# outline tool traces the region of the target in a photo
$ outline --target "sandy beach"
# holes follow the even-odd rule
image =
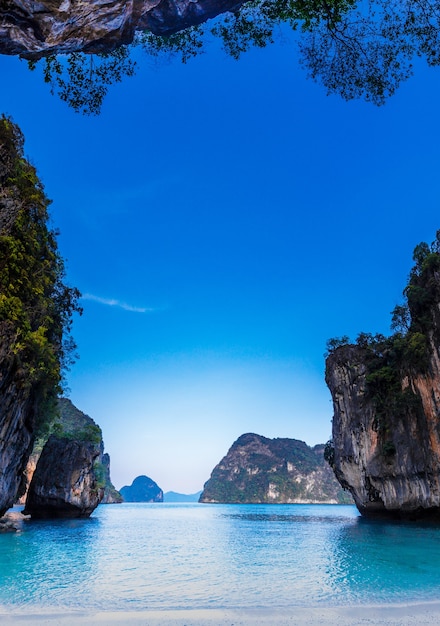
[[[323,626],[328,625],[349,626],[381,626],[385,625],[400,626],[433,626],[440,623],[440,603],[385,606],[315,608],[259,609],[228,609],[160,611],[124,612],[95,612],[75,611],[62,613],[55,611],[28,612],[24,610],[9,610],[0,607],[0,620],[2,624],[63,626],[74,625],[90,626],[98,624],[114,626],[169,626],[249,626],[274,625]]]

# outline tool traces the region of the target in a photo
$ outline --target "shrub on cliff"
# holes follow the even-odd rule
[[[389,338],[381,334],[359,333],[355,344],[363,351],[363,360],[367,368],[366,380],[368,393],[376,407],[376,429],[386,431],[389,418],[403,414],[409,410],[421,410],[421,399],[408,387],[404,388],[402,382],[409,373],[425,373],[429,365],[430,351],[429,335],[437,326],[434,319],[436,312],[435,303],[440,300],[440,229],[431,245],[423,242],[416,246],[413,253],[414,265],[409,276],[408,283],[403,292],[405,300],[403,304],[396,306],[392,313],[391,329],[395,331]],[[335,353],[340,347],[350,343],[348,336],[340,339],[330,339],[327,343],[327,355]],[[390,454],[392,450],[388,448],[386,453]]]

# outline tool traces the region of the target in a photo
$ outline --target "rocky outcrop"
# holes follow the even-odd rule
[[[125,502],[163,502],[163,492],[157,484],[150,478],[144,475],[142,475],[135,478],[131,486],[125,486],[120,489],[120,494]]]
[[[24,487],[24,493],[18,499],[16,504],[21,505],[25,505],[27,495],[32,478],[37,466],[38,461],[41,453],[41,448],[37,453],[35,450],[35,445],[33,451],[29,458],[25,469],[23,474],[22,483]]]
[[[197,25],[224,12],[236,10],[243,3],[236,0],[47,0],[41,0],[37,3],[33,0],[0,0],[0,53],[18,55],[34,59],[53,54],[82,51],[88,53],[110,52],[121,45],[131,43],[137,31],[147,30],[159,35],[170,35],[193,25]]]
[[[8,511],[4,516],[0,518],[0,533],[21,532],[27,519],[21,512],[17,511]]]
[[[366,383],[367,370],[365,362],[365,349],[352,345],[338,348],[328,359],[326,380],[332,394],[334,410],[333,425],[334,468],[335,474],[342,486],[350,491],[359,510],[363,515],[381,517],[416,518],[427,516],[440,516],[440,364],[437,346],[432,346],[432,356],[429,374],[402,377],[402,386],[411,388],[422,402],[408,406],[389,420],[384,430],[379,427],[375,405],[367,392]]]
[[[408,302],[404,307],[398,307],[405,320],[405,329],[388,338],[368,338],[353,345],[341,345],[331,352],[326,361],[326,381],[332,394],[334,411],[332,449],[329,455],[329,460],[341,485],[351,493],[360,512],[365,516],[411,519],[428,517],[440,519],[440,242],[440,230],[431,248],[421,243],[414,252],[415,263],[405,292]]]
[[[95,471],[96,467],[95,463],[99,457],[99,450],[96,446],[72,439],[58,437],[52,434],[43,449],[30,485],[24,513],[31,515],[33,519],[58,518],[79,518],[88,517],[101,502],[104,492],[103,486],[99,482]]]
[[[122,503],[123,499],[121,495],[115,488],[111,480],[110,473],[110,457],[108,453],[104,453],[101,458],[101,463],[103,468],[104,482],[104,494],[100,504],[115,504]]]
[[[323,457],[324,445],[319,445],[312,448],[302,441],[284,438],[269,439],[253,433],[248,433],[240,437],[232,446],[226,455],[214,469],[200,497],[200,502],[209,503],[328,503],[351,502],[351,498],[347,497],[334,477]]]
[[[13,505],[17,498],[21,496],[25,488],[22,478],[29,456],[32,450],[34,438],[35,408],[32,396],[27,389],[22,386],[24,381],[20,380],[21,376],[12,363],[13,359],[5,358],[0,345],[0,361],[2,368],[0,375],[0,517]],[[0,321],[0,343],[9,344],[10,338],[7,333],[2,332],[4,326]]]
[[[101,504],[122,503],[122,498],[112,483],[110,475],[110,456],[104,452],[104,445],[101,429],[92,418],[81,411],[67,398],[59,398],[58,403],[58,419],[54,427],[58,436],[65,436],[71,439],[76,439],[85,443],[93,443],[99,450],[99,456],[96,463],[104,483],[104,495]],[[35,444],[24,473],[23,480],[25,490],[17,504],[25,504],[28,490],[42,450],[48,438],[48,436],[38,438]]]

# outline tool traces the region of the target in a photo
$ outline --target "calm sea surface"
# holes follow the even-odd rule
[[[288,505],[124,504],[100,506],[90,519],[80,521],[26,522],[22,533],[0,535],[0,605],[30,607],[79,608],[126,611],[156,609],[243,608],[367,604],[437,600],[440,592],[440,528],[425,525],[372,523],[361,519],[353,506]]]

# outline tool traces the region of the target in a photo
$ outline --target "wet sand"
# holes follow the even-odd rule
[[[53,610],[34,612],[23,610],[10,611],[5,608],[0,608],[0,624],[9,625],[68,626],[72,625],[90,626],[95,625],[126,626],[255,626],[269,625],[278,626],[383,626],[432,626],[440,624],[440,602],[426,604],[359,607],[266,609],[229,609],[158,611],[148,611],[127,613],[108,612],[74,611],[61,613]]]

